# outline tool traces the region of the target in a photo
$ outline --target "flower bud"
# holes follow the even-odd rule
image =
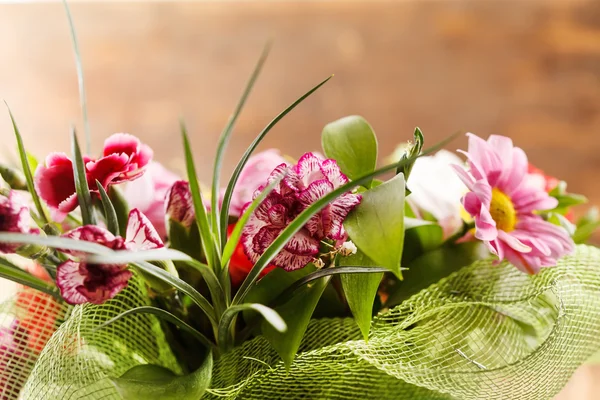
[[[173,184],[167,193],[165,199],[165,213],[168,221],[175,221],[187,228],[191,226],[195,219],[195,215],[192,197],[188,181],[179,180]]]
[[[0,232],[9,232],[35,234],[40,230],[31,228],[33,222],[30,215],[29,209],[14,191],[10,191],[7,196],[3,195],[0,195]],[[0,243],[0,253],[14,253],[20,246],[19,244],[9,243]]]

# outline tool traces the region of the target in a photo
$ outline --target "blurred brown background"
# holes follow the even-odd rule
[[[183,115],[191,133],[202,180],[208,181],[218,134],[222,129],[266,40],[274,39],[272,54],[239,122],[226,158],[227,172],[259,130],[282,109],[323,78],[335,72],[336,77],[283,120],[265,140],[262,148],[277,147],[294,156],[320,147],[320,131],[326,123],[348,114],[361,114],[372,124],[379,136],[381,156],[389,154],[397,143],[409,139],[415,126],[421,126],[430,145],[457,130],[470,130],[484,137],[494,132],[510,136],[528,153],[531,163],[568,182],[571,191],[586,194],[594,205],[600,202],[600,1],[450,0],[442,1],[287,2],[75,3],[71,7],[78,33],[86,77],[89,109],[95,152],[100,152],[103,139],[115,131],[133,132],[154,148],[157,159],[173,169],[182,169],[178,118]],[[76,123],[82,132],[75,68],[66,17],[60,3],[0,5],[0,96],[9,102],[29,149],[40,157],[51,150],[68,151],[69,124]],[[600,397],[600,367],[583,367],[560,399],[591,399]],[[13,150],[14,141],[7,113],[0,120],[0,136],[6,153]],[[466,145],[463,138],[451,144],[451,150]]]

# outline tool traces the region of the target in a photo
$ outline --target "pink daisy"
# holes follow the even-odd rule
[[[527,183],[528,163],[527,157],[521,148],[513,147],[512,139],[502,136],[493,135],[486,141],[469,132],[469,152],[460,151],[468,158],[468,170],[458,165],[452,165],[458,175],[470,191],[463,198],[463,207],[474,218],[476,230],[475,237],[485,243],[491,252],[501,260],[507,260],[521,270],[530,274],[538,273],[542,267],[555,266],[558,259],[574,250],[574,243],[564,229],[546,221],[536,212],[555,208],[559,202],[539,187]]]

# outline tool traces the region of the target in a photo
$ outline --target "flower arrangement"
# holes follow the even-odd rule
[[[319,83],[270,122],[243,154],[226,186],[221,187],[221,161],[236,120],[264,60],[263,56],[219,142],[210,191],[201,189],[186,128],[181,126],[187,176],[183,179],[152,160],[154,152],[133,135],[118,133],[107,138],[100,158],[81,153],[76,133],[72,132],[72,154],[52,153],[39,163],[26,151],[14,118],[13,123],[21,160],[20,171],[3,165],[0,201],[0,275],[25,286],[2,309],[11,322],[0,329],[0,398],[77,398],[154,399],[247,398],[548,398],[560,389],[574,369],[599,347],[592,338],[600,332],[600,251],[583,244],[600,223],[593,213],[575,222],[570,207],[585,202],[585,197],[567,193],[565,184],[529,164],[526,154],[507,137],[492,135],[486,140],[469,132],[466,162],[442,148],[448,141],[424,150],[424,136],[417,127],[412,141],[399,147],[385,167],[377,168],[378,150],[375,132],[363,118],[351,115],[324,126],[321,152],[307,152],[296,160],[271,149],[254,155],[258,144],[279,120],[328,81]]]

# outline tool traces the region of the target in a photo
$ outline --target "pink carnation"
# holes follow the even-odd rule
[[[347,178],[340,170],[334,159],[323,160],[312,153],[305,153],[295,166],[290,167],[287,174],[276,189],[272,191],[251,216],[243,230],[242,243],[247,256],[254,264],[269,246],[297,215],[316,201],[347,182]],[[351,210],[360,203],[362,196],[348,192],[339,197],[311,218],[307,224],[290,240],[272,262],[276,266],[289,270],[302,268],[312,261],[319,253],[320,241],[325,239],[334,240],[342,239],[346,236],[343,227],[343,221]],[[281,163],[269,176],[267,184],[280,177],[288,166]],[[254,197],[258,196],[266,185],[255,190]]]
[[[149,147],[143,144],[134,136],[123,133],[117,133],[109,137],[105,142],[103,156],[96,160],[89,157],[84,157],[87,181],[91,191],[97,191],[96,180],[100,182],[105,189],[111,184],[115,184],[133,180],[139,178],[144,172],[147,165],[151,160],[153,153]],[[64,153],[51,153],[42,164],[38,166],[35,175],[35,182],[36,190],[41,198],[45,201],[59,220],[78,206],[78,202],[74,182],[73,164],[70,158]]]
[[[31,233],[38,233],[39,230],[35,228],[31,228],[33,221],[30,215],[30,211],[25,202],[20,199],[17,193],[13,191],[11,191],[8,196],[0,195],[0,232]],[[16,249],[21,245],[17,244],[0,243],[0,253],[14,253]]]
[[[127,286],[128,282],[132,275],[126,265],[110,264],[92,264],[71,260],[67,260],[57,267],[56,282],[65,301],[70,304],[81,304],[86,303],[101,304],[114,297]],[[77,228],[64,234],[63,237],[97,243],[114,250],[146,250],[164,247],[164,245],[160,237],[148,219],[138,209],[130,211],[125,239],[119,236],[115,236],[103,228],[93,225],[88,225]],[[86,255],[78,252],[64,250],[65,253],[81,257]]]
[[[493,135],[486,141],[473,134],[469,134],[469,152],[462,152],[468,157],[468,170],[456,165],[452,166],[470,191],[463,197],[463,207],[474,218],[476,228],[475,237],[485,243],[491,252],[501,260],[507,260],[524,272],[535,274],[543,267],[556,265],[557,259],[574,251],[574,243],[564,229],[545,220],[535,212],[557,207],[558,202],[539,186],[529,184],[526,178],[528,171],[528,160],[522,149],[514,147],[510,138]]]

